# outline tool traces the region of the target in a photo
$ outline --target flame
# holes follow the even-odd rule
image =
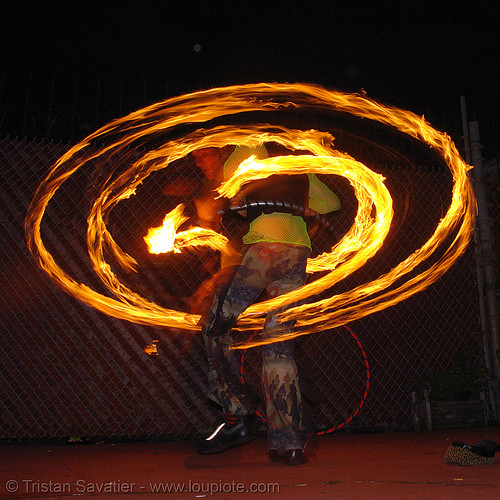
[[[180,253],[182,248],[190,246],[206,246],[219,251],[229,253],[228,239],[224,236],[210,229],[199,227],[194,227],[184,231],[177,233],[179,226],[190,218],[183,215],[184,204],[180,204],[165,216],[162,226],[149,229],[147,234],[144,238],[147,244],[149,253],[158,254],[170,252]]]
[[[350,181],[358,201],[358,212],[353,225],[340,243],[333,247],[331,251],[308,261],[307,272],[332,271],[327,279],[316,280],[315,285],[304,287],[285,298],[281,297],[272,302],[282,306],[292,301],[302,300],[313,294],[327,289],[323,285],[330,286],[360,267],[380,249],[391,225],[393,215],[391,195],[383,183],[384,178],[348,156],[337,152],[335,156],[314,156],[306,155],[296,156],[274,157],[261,160],[250,158],[244,161],[229,179],[220,186],[217,191],[222,196],[233,197],[245,183],[279,173],[296,174],[311,173],[340,175],[345,177]]]
[[[422,290],[440,278],[468,246],[475,214],[475,201],[467,173],[470,167],[461,159],[451,139],[428,124],[425,119],[405,110],[383,105],[363,96],[332,91],[310,84],[261,83],[205,90],[165,100],[118,119],[96,131],[58,160],[38,189],[28,210],[25,224],[28,247],[37,262],[62,289],[106,314],[142,324],[198,330],[199,316],[161,307],[145,299],[123,285],[105,260],[105,248],[121,267],[131,270],[138,263],[116,244],[105,223],[107,213],[120,201],[129,197],[147,176],[200,148],[235,144],[253,146],[273,141],[288,149],[309,151],[311,155],[273,158],[258,161],[253,158],[243,163],[229,180],[220,187],[219,196],[230,196],[250,180],[278,173],[298,174],[307,172],[341,175],[349,180],[358,200],[358,210],[354,223],[342,240],[328,252],[308,262],[308,272],[322,271],[324,275],[294,292],[252,305],[240,317],[238,328],[242,330],[261,328],[268,310],[283,310],[278,318],[296,320],[296,330],[281,340],[338,326],[391,306]],[[380,249],[389,230],[392,219],[392,201],[381,176],[351,157],[333,149],[333,138],[328,132],[295,130],[271,125],[219,126],[194,132],[180,139],[166,142],[155,148],[140,148],[151,140],[166,134],[185,124],[200,124],[222,116],[254,111],[278,113],[280,109],[316,107],[375,121],[422,141],[437,152],[448,166],[453,178],[452,199],[449,207],[427,242],[392,269],[377,279],[348,291],[318,300],[310,300],[360,267]],[[80,283],[62,270],[43,244],[40,225],[48,203],[67,178],[89,162],[111,156],[129,158],[131,150],[141,157],[132,159],[128,168],[105,180],[87,218],[87,241],[90,260],[96,273],[115,298],[105,296]],[[176,233],[169,247],[174,252],[192,244],[214,245],[222,250],[227,243],[216,233],[206,233],[199,227]],[[410,279],[406,276],[439,249],[441,256],[429,267]],[[82,159],[91,144],[104,144],[100,148]],[[238,347],[263,344],[270,340],[257,338],[250,344],[243,344]]]
[[[143,238],[146,241],[149,253],[158,254],[172,251],[177,252],[181,252],[175,245],[176,232],[179,226],[189,218],[183,215],[184,206],[180,204],[173,210],[166,215],[163,221],[163,225],[159,227],[149,229],[147,235]]]

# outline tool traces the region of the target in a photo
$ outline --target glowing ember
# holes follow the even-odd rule
[[[144,350],[145,353],[150,356],[157,356],[158,354],[157,348],[158,340],[153,340],[151,344],[146,345],[143,350]]]
[[[107,212],[122,200],[132,195],[140,183],[150,174],[189,154],[196,149],[234,144],[253,146],[268,142],[275,142],[290,150],[310,151],[311,155],[246,160],[219,190],[219,195],[231,197],[245,182],[277,173],[298,174],[304,173],[331,174],[345,177],[351,184],[358,200],[358,211],[353,225],[341,240],[328,252],[308,262],[308,272],[322,271],[322,276],[294,292],[252,305],[241,317],[237,327],[243,330],[261,328],[269,310],[301,301],[301,305],[288,308],[280,317],[296,320],[296,330],[290,337],[333,328],[396,304],[432,284],[452,265],[468,245],[475,213],[475,202],[467,174],[468,169],[448,136],[435,130],[423,119],[410,112],[382,105],[362,96],[330,91],[318,86],[303,84],[250,84],[202,91],[159,102],[108,124],[71,149],[54,166],[39,188],[28,211],[26,222],[27,244],[36,261],[62,289],[88,304],[112,316],[144,324],[198,330],[198,316],[160,307],[136,294],[119,281],[104,258],[104,247],[124,268],[133,269],[136,261],[116,244],[105,225]],[[220,126],[165,143],[153,150],[149,149],[125,171],[106,181],[89,214],[87,235],[89,255],[96,273],[117,299],[107,297],[74,280],[61,269],[43,244],[40,225],[47,206],[56,191],[68,177],[89,161],[131,150],[184,124],[205,122],[224,115],[255,111],[263,112],[312,106],[376,121],[424,142],[440,154],[453,176],[452,202],[427,242],[387,273],[375,280],[343,293],[314,301],[306,300],[325,291],[360,267],[380,249],[389,230],[392,218],[392,200],[380,176],[352,158],[333,149],[333,138],[329,133],[311,130],[303,131],[268,125]],[[196,227],[176,233],[181,223],[168,222],[169,250],[176,252],[188,245],[209,245],[222,251],[226,243],[222,235]],[[405,277],[439,248],[442,256],[427,269],[405,281]],[[80,153],[94,143],[108,144],[83,160]],[[265,343],[259,338],[244,347]]]

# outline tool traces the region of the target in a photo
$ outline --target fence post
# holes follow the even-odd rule
[[[469,122],[470,145],[473,169],[474,189],[477,201],[478,212],[477,221],[475,228],[478,232],[478,240],[480,248],[480,256],[483,273],[484,295],[487,320],[484,340],[486,366],[489,370],[489,379],[492,408],[495,419],[499,420],[500,400],[500,347],[498,327],[495,264],[488,213],[486,191],[484,181],[479,126],[477,121]]]

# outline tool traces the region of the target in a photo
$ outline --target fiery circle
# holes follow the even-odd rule
[[[467,246],[472,229],[475,210],[474,197],[467,173],[469,168],[462,160],[450,138],[432,127],[422,118],[410,112],[383,105],[360,95],[342,93],[307,84],[266,84],[262,83],[211,89],[168,99],[130,114],[103,127],[72,148],[57,161],[38,189],[28,210],[25,224],[28,247],[37,262],[62,289],[91,306],[111,316],[143,324],[197,330],[199,316],[165,308],[145,299],[122,284],[105,259],[105,249],[122,267],[133,268],[135,261],[116,244],[106,226],[106,214],[120,201],[131,196],[146,177],[199,148],[223,146],[227,144],[254,145],[273,141],[293,150],[308,150],[312,155],[281,157],[243,163],[231,178],[218,189],[221,196],[232,196],[245,181],[278,173],[296,174],[305,173],[333,174],[346,177],[353,187],[359,204],[354,224],[340,242],[328,253],[311,260],[308,266],[309,272],[328,271],[326,275],[291,293],[250,306],[241,317],[237,328],[244,330],[261,328],[268,310],[287,307],[280,317],[297,320],[295,331],[281,340],[338,326],[391,306],[420,291],[438,279],[456,260]],[[331,134],[313,130],[303,131],[268,125],[220,126],[191,133],[178,140],[171,140],[145,152],[122,172],[111,177],[105,182],[89,213],[87,236],[89,255],[96,273],[116,298],[106,296],[75,280],[60,267],[43,244],[40,227],[46,208],[57,190],[67,179],[88,162],[109,155],[119,158],[124,151],[139,151],[141,145],[187,124],[200,124],[219,117],[253,111],[276,111],[282,109],[311,107],[345,113],[375,121],[394,128],[429,145],[443,158],[453,177],[452,201],[448,210],[427,242],[399,264],[376,280],[361,285],[347,292],[314,301],[308,301],[360,267],[382,247],[392,220],[392,201],[381,177],[354,159],[333,149]],[[428,269],[404,282],[404,277],[448,241],[450,234],[454,236],[440,258]],[[100,143],[99,149],[83,159],[81,153]],[[258,339],[244,346],[263,344],[266,340]]]

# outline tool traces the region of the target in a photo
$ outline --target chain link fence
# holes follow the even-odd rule
[[[35,264],[28,253],[24,233],[24,219],[34,192],[52,164],[70,148],[65,144],[12,139],[0,139],[2,239],[2,280],[0,364],[0,439],[57,438],[68,436],[99,436],[105,438],[182,438],[208,431],[219,412],[205,398],[205,361],[199,334],[139,325],[111,318],[85,305],[58,289]],[[400,430],[413,428],[411,392],[426,375],[456,367],[458,356],[465,356],[467,367],[481,372],[483,365],[474,256],[471,247],[439,282],[396,306],[357,321],[349,326],[363,342],[371,367],[371,385],[365,405],[350,427],[360,430]],[[119,275],[128,286],[150,300],[182,311],[189,307],[189,299],[211,274],[206,268],[207,255],[204,251],[155,256],[148,253],[143,238],[149,227],[160,225],[165,214],[182,202],[193,214],[193,195],[204,181],[190,156],[166,168],[149,176],[132,197],[117,204],[107,224],[116,241],[139,262],[139,272]],[[399,159],[392,164],[379,164],[371,168],[384,175],[394,201],[395,219],[384,248],[366,265],[334,290],[340,291],[375,278],[393,267],[425,242],[448,207],[451,196],[451,176],[445,168],[412,164]],[[297,343],[297,358],[309,413],[317,428],[329,428],[350,417],[363,395],[366,375],[361,352],[345,328],[340,328],[301,337]],[[43,240],[55,257],[78,280],[101,292],[103,288],[90,266],[84,236],[89,172],[82,172],[61,187],[44,215]],[[319,230],[313,238],[314,252],[322,252],[351,225],[358,204],[347,180],[326,175],[322,180],[342,199],[342,211],[336,220],[337,236]],[[244,366],[249,389],[259,394],[260,348],[248,350]],[[242,233],[241,223],[232,221],[225,226],[230,234]],[[156,340],[157,355],[147,355],[144,348]]]

